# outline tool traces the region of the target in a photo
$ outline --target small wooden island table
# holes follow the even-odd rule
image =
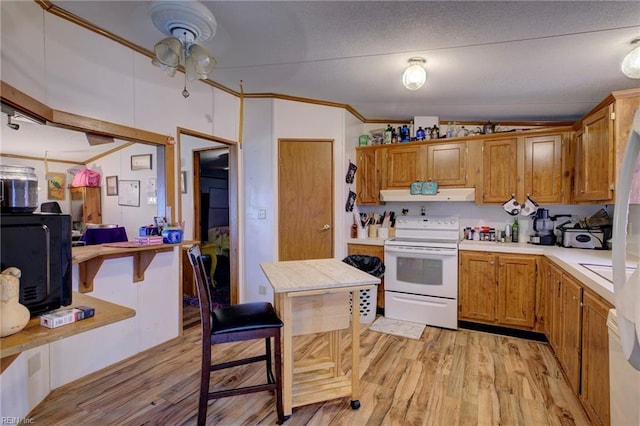
[[[275,293],[275,308],[284,325],[282,330],[283,394],[284,415],[290,416],[294,407],[350,396],[352,409],[359,408],[359,360],[360,352],[359,341],[360,323],[359,308],[360,290],[374,289],[381,280],[336,259],[314,259],[310,260],[284,261],[260,264]],[[294,360],[294,346],[293,337],[316,333],[328,333],[328,357]],[[352,365],[350,377],[342,371],[340,356],[340,331],[348,328],[351,322],[351,345]]]

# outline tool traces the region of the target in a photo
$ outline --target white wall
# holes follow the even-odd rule
[[[241,209],[244,217],[244,235],[240,243],[240,247],[244,254],[244,263],[242,267],[246,278],[241,284],[240,299],[254,301],[273,301],[272,289],[259,265],[263,262],[273,262],[277,256],[277,221],[275,217],[275,211],[277,207],[276,189],[277,179],[277,167],[275,158],[277,151],[277,146],[272,138],[273,128],[273,102],[268,99],[245,100],[245,118],[244,139],[242,148],[243,158],[243,183],[244,203]],[[266,209],[266,219],[258,219],[258,209]],[[267,294],[259,295],[259,286],[264,286],[267,290]]]

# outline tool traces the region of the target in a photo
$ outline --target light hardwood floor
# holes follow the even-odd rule
[[[364,324],[361,334],[361,409],[352,411],[347,398],[296,408],[285,425],[511,425],[589,425],[588,420],[578,400],[563,379],[559,366],[547,344],[468,330],[454,331],[428,327],[419,341],[369,331]],[[189,327],[183,336],[53,391],[30,415],[34,424],[53,425],[195,425],[199,371],[200,327]],[[270,392],[217,400],[208,406],[208,425],[251,425],[276,424],[274,397]],[[254,383],[263,380],[264,370],[261,364],[212,374],[212,386]],[[221,359],[231,359],[238,353],[258,353],[264,343],[260,341],[219,345],[215,347]],[[311,336],[297,338],[296,356],[318,355],[327,349],[324,340]],[[348,333],[344,332],[344,342],[348,342]],[[345,355],[346,369],[351,367]],[[343,342],[345,354],[349,347]]]

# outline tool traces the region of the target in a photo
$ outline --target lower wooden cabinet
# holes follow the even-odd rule
[[[460,265],[459,274],[459,319],[525,329],[533,329],[535,322],[535,315],[537,256],[482,252],[468,251],[461,251],[459,258]]]
[[[578,394],[580,389],[581,357],[581,318],[582,288],[579,282],[570,276],[563,274],[562,278],[561,293],[561,303],[560,322],[561,340],[559,352],[557,352],[558,357],[564,369],[567,378],[574,392]]]
[[[351,243],[347,245],[347,255],[364,255],[378,257],[384,264],[384,246],[377,245],[359,244],[353,244]],[[381,283],[377,287],[377,295],[376,306],[378,310],[384,310],[384,278],[381,278]]]
[[[459,319],[469,321],[544,332],[547,337],[571,388],[580,399],[593,424],[607,425],[610,421],[609,384],[609,364],[607,315],[612,306],[550,260],[536,256],[472,251],[460,251],[459,286]],[[540,273],[536,273],[538,262]]]
[[[606,425],[610,424],[610,398],[608,329],[607,322],[608,311],[612,306],[605,301],[585,290],[583,296],[582,327],[582,377],[580,398],[592,422],[596,424]]]
[[[609,368],[607,316],[611,305],[585,287],[577,280],[550,261],[545,259],[541,267],[541,283],[545,296],[544,324],[543,329],[572,389],[579,397],[592,423],[605,425],[609,424],[610,418],[609,387]]]

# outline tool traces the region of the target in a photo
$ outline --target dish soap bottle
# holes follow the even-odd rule
[[[514,221],[512,227],[512,242],[517,243],[519,242],[519,226],[517,218],[514,218]]]

